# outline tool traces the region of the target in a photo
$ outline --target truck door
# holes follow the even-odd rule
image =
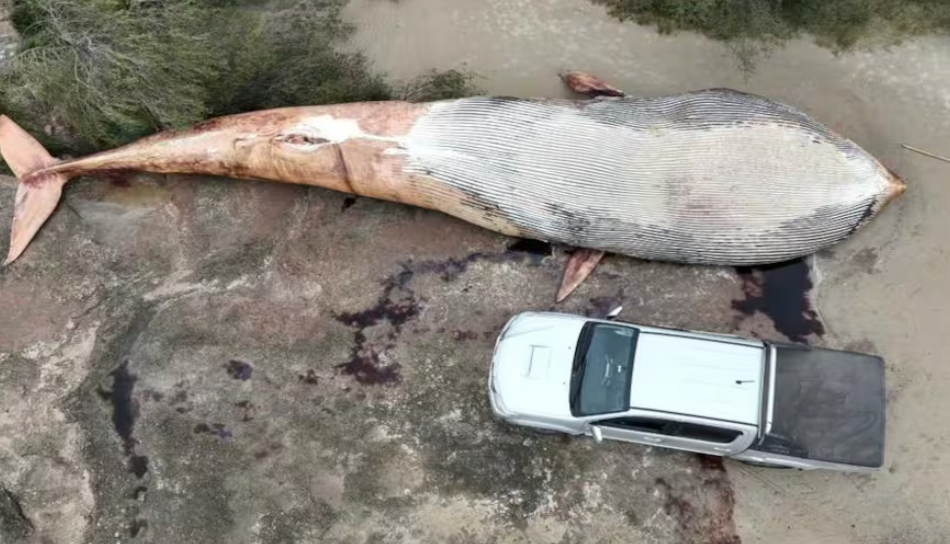
[[[590,423],[599,427],[604,439],[624,441],[716,455],[733,455],[745,450],[751,437],[745,435],[741,430],[716,425],[691,423],[655,418],[624,416],[600,420]]]
[[[599,427],[604,439],[631,442],[647,445],[663,445],[664,440],[669,437],[662,433],[666,421],[637,417],[616,417],[592,422],[591,425]]]

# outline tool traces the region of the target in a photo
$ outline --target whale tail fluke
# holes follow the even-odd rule
[[[16,176],[18,181],[8,253],[3,266],[9,265],[20,256],[46,221],[56,209],[62,193],[62,188],[69,179],[68,175],[50,169],[62,161],[51,156],[41,143],[5,115],[0,115],[0,154]]]

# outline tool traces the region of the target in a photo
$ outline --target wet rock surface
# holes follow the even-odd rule
[[[63,204],[21,259],[0,274],[0,543],[203,542],[662,542],[720,544],[739,542],[732,516],[734,502],[727,464],[683,453],[547,435],[498,423],[490,413],[485,382],[495,336],[507,319],[519,311],[552,309],[601,316],[623,304],[621,319],[656,325],[783,338],[762,308],[747,301],[749,289],[736,271],[646,263],[609,255],[595,275],[560,306],[553,303],[568,248],[511,240],[437,213],[315,189],[206,178],[140,176],[121,186],[81,179],[68,187]],[[0,207],[0,240],[8,238],[11,207]],[[14,188],[0,184],[0,202],[13,202]]]

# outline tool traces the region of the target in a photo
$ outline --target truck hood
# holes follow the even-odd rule
[[[491,386],[494,401],[498,409],[507,416],[550,416],[570,419],[569,395],[572,364],[576,346],[584,321],[578,319],[543,313],[525,313],[517,316],[508,323],[497,341],[492,363]]]

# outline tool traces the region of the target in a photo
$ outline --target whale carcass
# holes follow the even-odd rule
[[[726,89],[709,89],[657,97],[632,97],[592,75],[572,71],[561,76],[573,90],[589,95],[580,100],[483,96],[423,103],[392,101],[282,108],[215,118],[185,130],[167,130],[118,148],[64,161],[50,156],[36,140],[5,116],[0,116],[0,153],[19,179],[7,265],[19,257],[58,204],[64,184],[74,176],[121,171],[211,175],[308,185],[436,210],[508,236],[541,240],[578,248],[565,269],[558,301],[578,286],[607,252],[651,260],[706,265],[762,265],[806,256],[849,237],[904,191],[903,181],[862,148],[792,106],[752,94]]]

